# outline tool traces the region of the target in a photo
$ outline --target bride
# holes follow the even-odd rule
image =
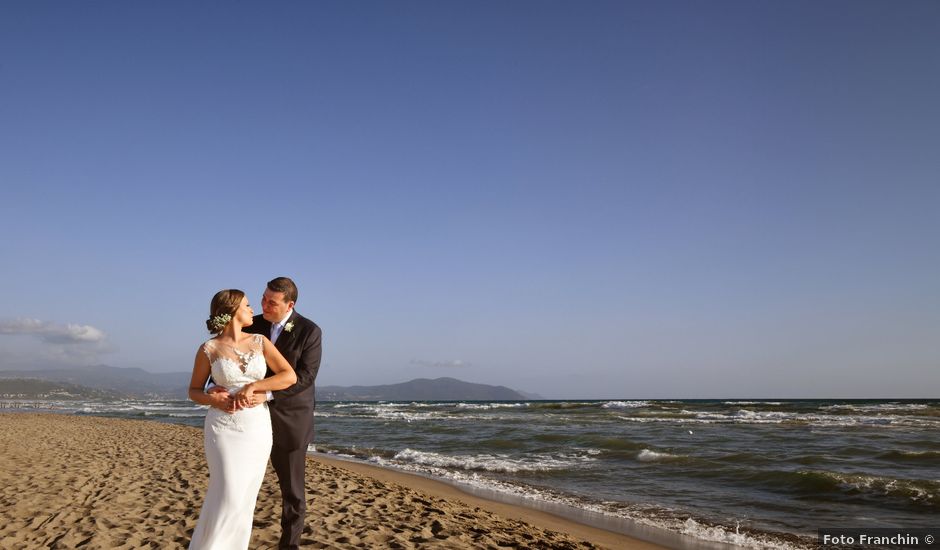
[[[297,375],[266,336],[242,333],[242,328],[252,324],[253,312],[243,291],[231,289],[218,292],[212,299],[207,327],[217,336],[205,342],[197,352],[188,397],[197,403],[210,406],[205,419],[204,442],[210,477],[201,513],[190,544],[189,550],[218,550],[247,549],[250,541],[254,509],[272,446],[272,428],[267,404],[251,407],[253,393],[284,389],[295,383]],[[210,375],[215,384],[224,387],[228,392],[207,393],[203,390]],[[266,369],[270,369],[274,375],[265,379]]]

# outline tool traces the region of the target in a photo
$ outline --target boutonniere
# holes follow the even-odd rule
[[[294,327],[294,323],[293,322],[289,322],[284,325],[284,331],[289,333],[290,332],[291,332]]]

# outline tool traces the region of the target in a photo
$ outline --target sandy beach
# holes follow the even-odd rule
[[[208,476],[202,449],[201,429],[155,422],[45,414],[5,413],[0,416],[0,540],[3,548],[100,548],[104,549],[185,548],[196,522]],[[308,527],[303,543],[308,548],[537,548],[580,549],[585,548],[650,549],[658,546],[531,509],[489,501],[467,494],[447,484],[390,470],[316,456],[308,458]],[[251,548],[263,549],[276,547],[280,501],[273,471],[269,468],[257,503]]]

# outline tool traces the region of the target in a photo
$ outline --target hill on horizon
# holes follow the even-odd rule
[[[434,379],[421,378],[398,384],[367,386],[325,386],[317,388],[317,399],[328,401],[423,401],[490,400],[494,401],[527,400],[526,394],[505,387],[465,382],[451,377],[443,377]]]

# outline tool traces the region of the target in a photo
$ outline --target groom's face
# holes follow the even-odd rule
[[[261,303],[263,314],[263,318],[271,323],[275,323],[281,321],[293,307],[294,301],[286,301],[285,293],[272,291],[270,289],[266,289],[262,297]]]

